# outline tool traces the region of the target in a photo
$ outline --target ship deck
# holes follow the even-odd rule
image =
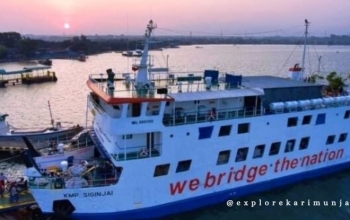
[[[87,83],[90,89],[110,104],[116,104],[125,102],[142,101],[146,101],[153,102],[163,100],[171,100],[178,101],[191,100],[212,99],[230,97],[255,96],[264,95],[264,89],[278,88],[313,87],[319,87],[322,85],[301,81],[297,81],[275,76],[247,76],[243,77],[242,82],[238,85],[233,85],[225,81],[225,73],[220,73],[218,79],[214,82],[209,84],[205,83],[205,78],[202,73],[197,72],[193,73],[170,73],[149,77],[152,86],[146,89],[142,89],[136,90],[134,86],[135,74],[116,74],[114,81],[114,90],[108,90],[107,85],[107,74],[91,74]]]

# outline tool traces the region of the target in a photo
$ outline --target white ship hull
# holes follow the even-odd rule
[[[326,145],[326,140],[329,134],[339,134],[350,130],[350,125],[343,116],[346,110],[350,110],[350,106],[332,108],[272,115],[206,123],[176,127],[165,127],[159,124],[152,125],[163,131],[164,138],[173,134],[173,138],[164,139],[163,156],[155,158],[120,162],[125,168],[122,175],[117,184],[98,188],[87,188],[57,191],[37,190],[32,191],[35,198],[41,198],[38,204],[44,212],[52,212],[52,200],[60,200],[69,199],[76,209],[72,216],[81,216],[92,219],[99,215],[106,216],[133,219],[147,216],[151,218],[175,213],[232,199],[249,194],[265,190],[330,173],[349,167],[350,163],[350,154],[347,148],[349,141],[338,143],[338,135],[334,144]],[[273,142],[282,141],[281,150],[288,139],[299,139],[306,136],[310,137],[309,148],[285,153],[281,151],[278,155],[252,159],[253,153],[251,149],[245,162],[235,162],[233,158],[225,165],[216,165],[218,150],[237,149],[243,146],[255,146],[259,144],[269,145]],[[217,134],[221,125],[231,124],[235,125],[250,122],[255,129],[248,134],[244,134],[198,141],[198,127],[214,126],[213,134]],[[316,116],[311,121],[309,125],[295,127],[286,127],[286,120],[291,117],[298,117],[306,115],[315,116],[324,112],[327,116],[327,125],[315,125]],[[187,158],[193,158],[191,163],[201,165],[191,167],[191,172],[176,173],[176,164],[170,161],[178,161]],[[155,165],[171,162],[168,176],[154,178],[153,174]],[[138,126],[138,129],[153,129],[148,126]],[[132,181],[136,176],[138,181]],[[186,132],[191,133],[187,137]],[[144,160],[149,160],[146,164]]]

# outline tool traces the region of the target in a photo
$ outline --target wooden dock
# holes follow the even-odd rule
[[[3,88],[7,86],[5,85],[27,84],[27,85],[35,83],[52,82],[56,82],[57,78],[55,72],[48,71],[44,71],[52,68],[49,66],[38,66],[34,67],[25,67],[21,70],[13,71],[5,71],[4,69],[0,69],[0,88]]]
[[[9,201],[9,197],[8,193],[5,193],[4,197],[0,199],[0,219],[11,219],[11,217],[15,217],[18,214],[24,215],[25,213],[23,212],[28,212],[27,214],[31,213],[30,212],[25,210],[29,210],[29,208],[35,205],[37,205],[36,202],[33,197],[29,192],[21,192],[19,195],[19,199],[18,203],[10,203]],[[15,219],[17,218],[12,218]]]

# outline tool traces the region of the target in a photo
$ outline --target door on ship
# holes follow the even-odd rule
[[[133,103],[132,106],[132,117],[139,117],[141,114],[141,103]]]
[[[147,133],[147,149],[153,149],[154,147],[154,132],[149,132],[151,133]]]

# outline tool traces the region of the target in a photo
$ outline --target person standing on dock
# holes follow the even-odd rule
[[[5,180],[7,180],[7,177],[2,173],[0,173],[0,194],[1,198],[3,198],[5,189]]]
[[[0,183],[0,195],[2,199],[4,196],[4,194],[5,186],[1,180]]]
[[[1,184],[5,186],[5,180],[7,180],[7,177],[2,173],[0,173],[0,182],[3,183]]]
[[[9,203],[18,203],[19,197],[18,192],[19,194],[16,182],[12,182],[14,183],[11,183],[9,190],[10,197],[9,198]]]

